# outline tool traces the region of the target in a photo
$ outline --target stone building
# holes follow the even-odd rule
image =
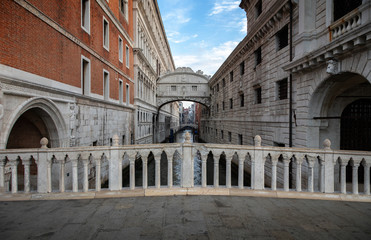
[[[371,150],[371,0],[339,0],[295,1],[241,0],[240,7],[247,12],[247,34],[210,80],[211,96],[211,108],[203,110],[201,135],[203,139],[209,142],[252,145],[254,136],[261,135],[263,145],[321,148],[324,140],[328,138],[332,143],[331,148],[336,149]]]
[[[133,54],[134,42],[132,0],[118,0],[114,1],[98,0],[37,1],[31,0],[3,0],[0,7],[0,148],[9,148],[40,147],[40,140],[43,136],[49,139],[49,147],[111,145],[114,133],[120,136],[120,144],[129,144],[134,141],[134,81]]]
[[[163,142],[170,133],[170,129],[176,130],[179,124],[178,107],[178,102],[168,104],[159,109],[156,104],[156,82],[161,74],[175,70],[175,66],[162,21],[158,5],[156,0],[151,1],[137,0],[133,0],[134,6],[133,10],[134,20],[134,66],[135,92],[134,104],[136,105],[135,126],[135,142],[139,144]]]

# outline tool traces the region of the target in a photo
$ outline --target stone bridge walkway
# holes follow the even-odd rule
[[[306,200],[248,197],[214,196],[172,196],[170,197],[146,197],[103,199],[8,202],[0,202],[0,239],[149,239],[286,239],[371,239],[371,203],[312,200]]]

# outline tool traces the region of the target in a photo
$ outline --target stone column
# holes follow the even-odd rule
[[[147,189],[148,185],[148,180],[147,163],[148,161],[147,156],[143,157],[142,155],[142,168],[143,166],[142,175],[143,179],[142,179],[143,181],[142,186],[143,184],[143,189]]]
[[[252,158],[251,163],[252,183],[251,188],[252,186],[252,189],[260,190],[264,189],[264,170],[265,158],[263,155],[263,151],[261,147],[261,137],[257,134],[254,139],[255,146],[254,155]]]
[[[326,193],[334,193],[334,185],[335,181],[334,176],[334,168],[335,164],[333,152],[331,149],[331,141],[327,139],[323,142],[324,150],[325,148],[326,152],[324,155],[324,168],[323,179],[324,185],[323,183],[324,189],[320,190]],[[321,163],[323,162],[322,160]]]
[[[49,158],[47,150],[48,139],[43,137],[40,141],[41,147],[39,151],[38,158],[36,161],[37,165],[37,191],[40,193],[46,193],[50,190],[49,183],[50,182],[48,178],[49,177],[48,168],[48,162],[51,161]]]
[[[277,181],[277,167],[278,159],[273,159],[273,156],[272,159],[272,166],[271,185],[272,190],[274,190],[274,191],[278,188],[276,187]]]
[[[190,139],[190,134],[187,132],[185,135],[185,141],[183,144],[183,154],[182,171],[182,175],[181,186],[186,188],[195,186],[194,185],[194,171],[192,171],[194,167],[192,163],[193,163],[192,146]]]
[[[122,188],[122,159],[119,153],[120,153],[119,149],[118,148],[118,136],[114,134],[113,139],[113,146],[112,146],[110,151],[111,151],[109,162],[109,188],[111,191],[115,191],[123,189]]]
[[[65,167],[66,159],[64,158],[60,160],[59,159],[60,168],[59,185],[59,191],[61,192],[65,192]]]
[[[154,156],[155,158],[155,186],[156,188],[160,188],[161,182],[161,171],[160,167],[161,161],[161,153],[159,153]]]
[[[233,154],[226,154],[226,186],[227,188],[231,188],[231,163],[233,156]]]
[[[370,195],[370,168],[371,164],[366,162],[363,162],[364,170],[364,194],[366,195]]]
[[[244,187],[244,156],[240,157],[242,158],[239,158],[238,177],[238,185],[239,189],[243,189]]]
[[[18,189],[18,184],[17,177],[18,179],[17,172],[17,168],[19,161],[20,160],[16,159],[14,160],[10,160],[11,171],[12,177],[12,190],[11,188],[12,193],[17,193]]]
[[[324,161],[320,161],[319,164],[320,162],[320,177],[319,175],[320,179],[320,192],[325,192],[325,165]]]
[[[51,173],[52,161],[51,159],[47,159],[47,191],[48,193],[52,192],[52,188]]]
[[[202,186],[203,188],[207,187],[207,160],[208,154],[201,156],[202,160]]]
[[[353,160],[352,167],[352,186],[353,194],[358,194],[358,168],[360,164],[358,162],[354,162]]]
[[[301,182],[301,168],[303,160],[301,157],[297,157],[295,161],[296,165],[296,191],[298,191],[298,192],[302,191]]]
[[[341,193],[345,194],[346,192],[346,167],[347,163],[342,161],[340,164],[341,168],[341,177],[340,175],[341,181]]]
[[[24,167],[24,190],[26,193],[30,192],[30,171],[31,159],[24,159],[22,160]]]
[[[284,191],[289,191],[289,168],[290,160],[288,156],[283,156],[284,170]]]
[[[83,164],[83,169],[84,173],[83,180],[83,190],[84,192],[88,192],[88,167],[89,161],[88,159],[84,159],[82,160]]]
[[[74,192],[78,192],[78,159],[73,159],[71,160],[72,166],[72,191]]]
[[[0,193],[5,187],[5,164],[6,160],[3,158],[1,158],[0,161]]]
[[[171,188],[173,187],[173,154],[175,153],[170,154],[167,152],[168,168],[168,176],[167,181],[168,179],[168,187]]]
[[[99,192],[100,190],[101,192],[101,162],[104,158],[105,157],[103,154],[101,158],[99,158],[95,159],[96,169],[96,180],[95,184],[96,182],[95,190]]]

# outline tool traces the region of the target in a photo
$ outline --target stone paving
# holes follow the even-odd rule
[[[0,239],[169,239],[371,239],[371,203],[310,200],[222,196],[171,196],[167,197],[148,197],[72,200],[0,202]]]

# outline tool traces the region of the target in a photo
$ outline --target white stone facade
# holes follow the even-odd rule
[[[365,0],[357,7],[349,12],[340,19],[334,21],[334,4],[332,0],[302,1],[293,1],[292,26],[293,41],[292,50],[294,59],[290,62],[290,5],[288,1],[252,1],[242,0],[240,6],[247,12],[248,26],[248,33],[211,79],[209,83],[212,90],[210,112],[203,110],[201,138],[207,142],[252,145],[254,135],[262,135],[263,145],[289,146],[290,73],[292,76],[292,138],[293,146],[319,148],[325,139],[331,139],[333,149],[341,149],[341,128],[340,123],[346,107],[358,100],[369,99],[371,95],[371,21],[370,16],[371,8],[370,1]],[[259,13],[259,3],[263,5]]]
[[[177,128],[178,117],[177,103],[172,103],[165,106],[158,111],[156,103],[156,82],[158,78],[162,73],[175,70],[175,65],[171,53],[170,47],[167,41],[166,34],[162,22],[158,6],[156,1],[147,1],[135,0],[133,9],[134,19],[134,40],[135,38],[134,61],[135,95],[134,102],[136,108],[135,123],[136,121],[135,132],[135,144],[145,144],[164,141],[170,132],[170,128]]]

